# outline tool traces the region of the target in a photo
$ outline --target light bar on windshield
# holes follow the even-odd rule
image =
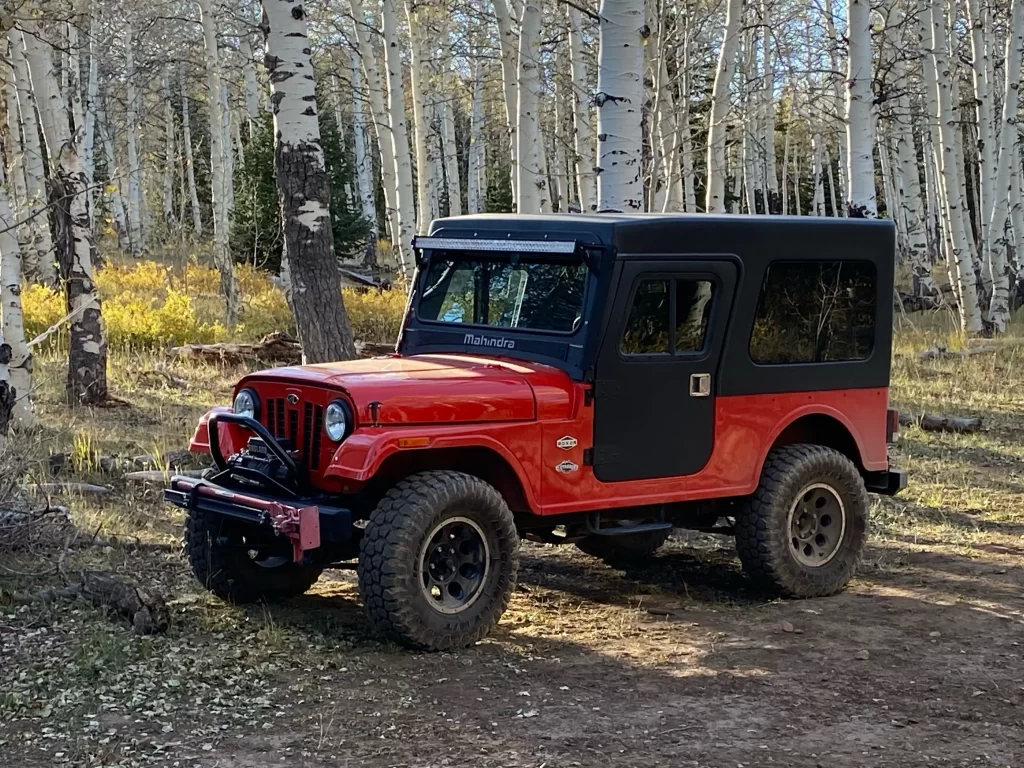
[[[414,238],[413,247],[423,249],[533,253],[574,254],[577,249],[577,241],[571,241],[496,240],[492,239],[452,238],[422,236]]]

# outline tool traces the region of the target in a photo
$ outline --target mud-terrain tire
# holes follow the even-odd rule
[[[613,536],[603,535],[590,535],[576,542],[575,546],[582,552],[599,559],[612,566],[636,564],[651,556],[666,543],[671,533],[671,529],[665,529]]]
[[[218,596],[232,603],[275,602],[303,594],[318,580],[322,572],[320,568],[301,566],[292,561],[290,544],[287,539],[272,542],[273,550],[265,556],[254,559],[245,545],[248,540],[245,533],[254,531],[251,526],[227,519],[217,514],[194,509],[189,512],[185,524],[185,548],[192,571],[201,584]]]
[[[358,568],[359,591],[370,622],[388,639],[419,650],[445,650],[469,645],[487,636],[507,608],[515,586],[519,561],[519,543],[513,516],[501,495],[490,485],[477,477],[454,471],[428,471],[408,477],[389,490],[370,517],[361,541]]]
[[[744,569],[760,587],[790,597],[807,598],[831,595],[843,590],[855,573],[866,543],[869,525],[869,500],[863,479],[852,461],[837,451],[820,445],[796,444],[774,450],[767,456],[758,488],[743,506],[736,519],[736,547]]]

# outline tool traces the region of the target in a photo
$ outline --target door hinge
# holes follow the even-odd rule
[[[590,406],[593,404],[595,395],[595,385],[591,385],[584,390],[584,406]]]
[[[594,456],[594,448],[586,448],[583,452],[583,466],[593,466]]]

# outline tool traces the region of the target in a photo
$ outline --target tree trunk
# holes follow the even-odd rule
[[[540,214],[550,205],[546,174],[542,154],[542,134],[540,120],[540,98],[543,90],[540,77],[541,11],[538,0],[526,0],[523,10],[519,42],[518,71],[518,117],[516,163],[517,176],[516,189],[517,194],[516,209],[519,214]]]
[[[847,202],[849,216],[859,218],[878,218],[874,174],[872,116],[872,65],[870,27],[870,7],[867,0],[847,0],[847,24],[849,40],[846,111],[847,115],[847,141],[848,181]]]
[[[201,211],[195,177],[194,160],[190,120],[190,112],[184,62],[180,62],[178,71],[182,108],[182,138],[185,162],[185,173],[187,177],[188,190],[191,212],[193,233],[198,239],[203,233]]]
[[[29,218],[30,210],[26,183],[24,155],[22,136],[24,129],[15,82],[16,75],[12,69],[4,79],[3,94],[7,118],[9,149],[7,154],[8,168],[8,178],[10,182],[12,212],[9,224],[16,229],[16,240],[19,246],[19,255],[34,250],[33,232]]]
[[[235,274],[229,239],[230,220],[229,216],[228,157],[229,150],[225,147],[225,117],[223,113],[221,64],[217,44],[217,20],[214,14],[212,0],[198,0],[204,37],[207,75],[207,89],[210,118],[210,158],[213,211],[214,260],[221,277],[221,291],[225,301],[227,325],[231,327],[237,325],[240,317],[242,298]]]
[[[443,127],[443,155],[450,216],[457,216],[463,214],[462,193],[462,186],[460,181],[458,147],[456,141],[455,121],[452,106],[450,100],[446,99],[440,103],[441,116]]]
[[[598,108],[598,212],[638,212],[643,210],[642,143],[644,4],[643,0],[602,0],[599,12],[600,45],[598,63],[598,83],[595,101]]]
[[[165,166],[163,170],[163,202],[164,222],[169,230],[174,227],[174,191],[175,143],[175,130],[173,110],[169,81],[169,76],[166,71],[161,78],[161,92],[164,103],[164,131],[165,153]]]
[[[126,92],[127,106],[126,129],[128,168],[128,216],[129,238],[131,253],[135,258],[140,258],[143,251],[142,170],[140,165],[138,95],[135,83],[137,74],[134,70],[133,52],[135,44],[130,26],[124,31],[124,46],[126,54]]]
[[[765,213],[776,214],[781,213],[775,139],[776,127],[775,75],[772,39],[773,33],[769,20],[769,10],[772,6],[762,0],[760,10],[762,24],[762,57],[763,75],[761,100],[764,112],[763,133],[763,151],[766,182]]]
[[[1010,264],[1008,257],[1010,234],[1008,227],[1010,222],[1009,203],[1013,195],[1012,182],[1012,165],[1019,162],[1017,155],[1019,94],[1022,59],[1024,55],[1024,0],[1013,0],[1010,31],[1006,41],[1005,72],[1005,94],[999,132],[999,150],[994,179],[995,198],[988,230],[987,239],[991,247],[991,273],[993,288],[989,311],[989,321],[997,332],[1005,332],[1009,321]]]
[[[21,248],[15,233],[14,217],[4,188],[3,167],[0,163],[0,304],[2,308],[2,332],[0,336],[0,358],[7,358],[0,362],[0,412],[0,445],[7,430],[7,420],[11,418],[21,428],[33,428],[37,423],[30,396],[32,389],[32,356],[25,339],[21,298]],[[9,382],[9,391],[4,391],[3,381]],[[12,388],[14,400],[8,396]]]
[[[729,110],[729,99],[730,87],[735,71],[736,56],[740,41],[743,0],[728,0],[723,37],[712,94],[708,133],[706,211],[710,213],[726,213],[725,186],[727,160],[726,143],[726,120]]]
[[[368,226],[367,244],[364,253],[364,263],[368,265],[377,265],[377,242],[379,235],[379,229],[372,177],[373,164],[368,146],[359,55],[353,50],[351,54],[351,78],[353,94],[353,128],[356,172],[362,216]]]
[[[470,120],[470,131],[467,182],[467,201],[469,214],[481,213],[485,210],[486,188],[481,183],[483,137],[483,113],[484,81],[483,62],[479,47],[475,47],[473,61],[473,87]]]
[[[945,193],[945,215],[950,231],[950,257],[954,265],[962,332],[970,334],[978,333],[983,329],[969,241],[961,208],[961,169],[955,161],[955,142],[956,124],[953,113],[951,68],[949,58],[947,24],[942,0],[931,0],[930,13],[921,13],[920,18],[930,20],[930,33],[936,82],[939,132],[940,177]],[[921,0],[925,5],[930,0]]]
[[[120,173],[115,161],[114,146],[104,108],[102,104],[98,106],[97,120],[99,124],[98,131],[101,139],[108,176],[108,181],[106,188],[108,195],[108,207],[112,213],[120,248],[126,251],[127,237],[127,223],[124,202],[117,179]]]
[[[249,138],[251,138],[255,127],[260,121],[261,110],[258,84],[256,74],[256,66],[248,28],[244,28],[239,37],[239,53],[242,59],[245,107],[248,120]]]
[[[965,0],[965,6],[971,29],[972,72],[978,136],[978,169],[980,177],[979,207],[978,216],[983,225],[982,232],[991,219],[995,200],[994,174],[996,169],[996,152],[999,147],[995,132],[992,83],[993,76],[989,52],[990,21],[988,8],[979,0]],[[989,259],[989,238],[992,233],[987,233],[982,242],[982,251],[987,266],[991,266]]]
[[[381,174],[388,229],[392,240],[392,251],[398,255],[400,264],[403,257],[401,249],[400,228],[398,222],[395,145],[390,127],[386,90],[381,78],[377,54],[372,44],[364,10],[361,0],[350,0],[353,14],[360,62],[366,76],[367,92],[381,163]]]
[[[512,198],[514,205],[518,204],[519,197],[518,184],[519,165],[518,156],[519,141],[517,135],[519,120],[518,111],[519,85],[517,64],[520,44],[515,35],[507,3],[503,0],[492,0],[498,29],[503,89],[503,98],[505,106],[507,131],[509,136]]]
[[[570,65],[573,91],[573,113],[575,162],[576,180],[579,193],[581,212],[591,212],[597,209],[596,179],[594,173],[593,123],[592,123],[587,66],[584,56],[584,45],[581,13],[577,8],[568,5]]]
[[[388,106],[396,174],[396,201],[400,265],[406,280],[411,281],[415,267],[412,240],[417,227],[413,203],[415,193],[412,176],[412,160],[409,146],[402,73],[402,66],[397,27],[396,0],[382,0],[381,9],[385,56],[385,64],[388,75]]]
[[[411,50],[410,65],[410,81],[414,120],[414,142],[416,154],[417,218],[417,233],[426,235],[432,221],[439,216],[439,203],[437,193],[438,180],[435,174],[435,143],[429,118],[432,114],[434,100],[426,61],[429,39],[435,32],[431,27],[433,18],[429,8],[421,5],[417,6],[413,0],[407,0],[406,7],[409,22]]]
[[[89,53],[89,62],[85,101],[84,132],[82,147],[82,159],[88,185],[88,193],[90,226],[94,228],[96,210],[94,198],[97,104],[99,92],[99,80],[97,40],[100,28],[97,19],[95,15],[90,18],[88,47]]]
[[[284,257],[288,262],[296,323],[306,362],[314,363],[350,359],[356,354],[346,310],[342,299],[330,218],[330,188],[318,122],[314,79],[310,74],[312,67],[304,8],[288,0],[264,0],[262,28],[266,37],[265,61],[271,85],[271,101],[275,133],[275,168],[283,219]]]
[[[54,286],[57,280],[54,248],[47,210],[46,177],[43,148],[40,138],[40,126],[37,115],[36,100],[25,51],[25,41],[22,34],[12,30],[9,34],[11,45],[11,59],[23,128],[24,166],[26,185],[26,197],[33,248],[29,250],[26,262],[26,277],[43,285]]]

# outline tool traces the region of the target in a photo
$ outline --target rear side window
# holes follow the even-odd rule
[[[876,270],[870,262],[815,261],[811,262],[778,262],[770,265],[764,278],[750,342],[751,359],[758,364],[816,363],[866,360],[872,352],[875,333],[876,298]]]
[[[620,346],[621,352],[626,355],[667,355],[701,352],[704,348],[713,291],[713,284],[706,280],[657,278],[640,280],[635,292]]]

